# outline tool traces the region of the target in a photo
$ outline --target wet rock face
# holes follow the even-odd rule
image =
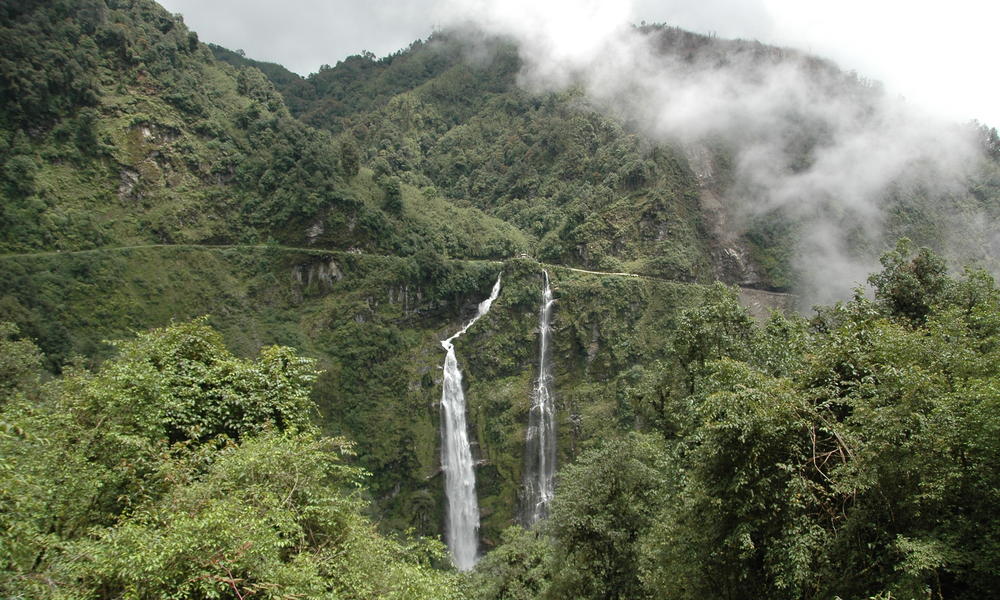
[[[774,292],[744,287],[740,291],[739,300],[741,305],[747,308],[753,318],[759,322],[763,322],[770,318],[771,312],[777,310],[787,313],[793,313],[799,310],[799,297],[792,294]]]
[[[322,262],[305,265],[299,265],[294,268],[293,272],[293,276],[296,282],[301,286],[308,288],[317,286],[325,290],[331,289],[335,282],[339,281],[343,278],[343,274],[339,267],[332,257]]]
[[[179,132],[172,127],[153,123],[141,123],[136,126],[144,142],[152,144],[165,144],[175,141],[179,136]]]
[[[715,247],[712,252],[713,260],[716,270],[716,278],[726,283],[752,287],[760,286],[762,281],[749,255],[749,251],[741,244],[730,246]]]
[[[323,222],[320,220],[312,224],[305,232],[307,243],[311,245],[315,244],[318,238],[325,232],[325,228]]]
[[[121,170],[119,175],[120,181],[118,188],[118,197],[120,201],[133,200],[137,197],[137,188],[140,178],[140,174],[133,169],[126,167]]]
[[[732,213],[724,198],[722,187],[717,177],[717,169],[710,150],[702,146],[686,148],[685,155],[699,185],[699,199],[702,213],[711,236],[710,244],[716,279],[726,283],[753,287],[761,285],[762,279],[750,256],[750,252],[743,238],[743,230]]]
[[[171,187],[178,184],[181,174],[174,163],[174,151],[171,144],[180,138],[180,132],[173,127],[147,122],[143,122],[131,126],[128,130],[125,153],[119,157],[122,166],[119,174],[118,197],[120,202],[130,202],[143,201],[148,193],[160,187]]]

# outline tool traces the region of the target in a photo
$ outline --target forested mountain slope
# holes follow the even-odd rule
[[[21,54],[4,64],[7,89],[4,117],[8,164],[26,167],[6,169],[5,254],[0,260],[3,282],[0,313],[41,345],[48,367],[57,373],[74,354],[98,363],[113,351],[102,340],[206,313],[236,351],[248,356],[267,343],[291,344],[318,358],[324,373],[313,391],[324,429],[358,441],[358,462],[375,475],[368,485],[387,524],[431,534],[440,532],[442,500],[437,472],[438,338],[458,325],[500,269],[507,274],[495,315],[461,343],[487,345],[463,351],[470,387],[506,391],[488,401],[471,391],[481,454],[492,463],[480,469],[485,541],[489,545],[517,511],[521,464],[520,451],[534,356],[534,310],[541,269],[530,262],[464,262],[455,258],[505,258],[532,247],[532,237],[465,200],[443,196],[428,180],[393,174],[362,140],[336,140],[291,118],[276,92],[255,68],[235,69],[215,61],[174,16],[142,1],[91,5],[44,3],[5,8],[5,33]],[[636,280],[552,271],[563,305],[575,307],[559,324],[560,378],[577,433],[563,441],[566,456],[614,422],[599,390],[614,389],[623,369],[663,351],[657,342],[672,325],[678,308],[701,296],[701,289],[654,279]],[[47,106],[12,92],[33,82],[32,56],[52,57],[77,54],[88,94],[77,94],[56,80],[37,87]],[[482,84],[464,67],[453,74],[471,88]],[[92,137],[67,134],[87,117]]]
[[[337,134],[344,145],[356,146],[377,172],[473,205],[518,227],[533,241],[533,254],[545,260],[611,270],[627,270],[682,280],[720,280],[763,288],[800,291],[811,297],[812,271],[823,267],[802,262],[799,256],[820,259],[831,230],[842,247],[825,249],[826,254],[874,269],[878,255],[902,235],[932,247],[958,262],[990,260],[996,232],[1000,147],[995,129],[982,126],[933,131],[940,146],[977,145],[961,167],[935,165],[929,141],[905,131],[922,125],[918,117],[893,114],[898,108],[879,85],[802,52],[738,40],[722,40],[662,26],[636,28],[662,78],[676,77],[682,93],[704,93],[704,104],[728,106],[715,116],[738,124],[704,122],[684,125],[705,135],[660,135],[648,122],[660,95],[645,99],[642,88],[596,99],[584,80],[576,87],[527,91],[521,80],[526,62],[514,41],[476,31],[442,31],[388,57],[354,56],[302,79],[273,65],[261,64],[299,118]],[[817,108],[774,100],[771,79],[789,76],[788,95],[816,96]],[[829,160],[851,160],[840,166],[845,182],[815,182],[836,174],[811,171]],[[865,131],[908,158],[897,164],[863,135]],[[760,145],[769,145],[772,165],[758,170],[750,165]],[[744,115],[738,98],[713,97],[728,85],[749,96]],[[256,64],[216,46],[215,55],[236,64]],[[881,183],[856,163],[885,164]],[[720,81],[700,89],[684,79]],[[790,187],[794,197],[777,202],[766,195],[790,192]],[[757,109],[772,125],[751,122]]]
[[[972,597],[996,583],[995,526],[972,527],[995,507],[991,407],[997,291],[984,272],[951,279],[935,256],[900,245],[873,281],[877,297],[822,310],[810,322],[791,315],[753,321],[724,284],[741,284],[749,301],[788,305],[806,281],[797,258],[821,216],[859,258],[877,256],[903,233],[953,256],[977,259],[994,254],[1000,150],[995,131],[980,127],[977,153],[960,179],[935,187],[933,165],[915,164],[881,196],[877,236],[841,204],[743,211],[765,194],[744,177],[748,141],[720,134],[697,141],[650,133],[626,96],[597,98],[585,84],[541,91],[523,85],[525,58],[512,38],[445,30],[388,57],[354,56],[306,77],[199,41],[180,19],[147,0],[36,1],[0,5],[0,195],[0,317],[4,349],[0,445],[20,463],[0,470],[1,535],[19,542],[0,548],[6,591],[30,582],[38,596],[116,598],[130,590],[210,596],[234,589],[269,597],[460,597],[439,547],[407,537],[442,535],[444,506],[440,451],[441,345],[470,318],[500,273],[503,284],[492,310],[458,341],[476,469],[484,565],[465,581],[467,597],[866,597],[880,593]],[[863,121],[879,106],[877,86],[795,51],[644,25],[654,56],[695,70],[704,64],[746,65],[751,79],[773,66],[800,65]],[[534,530],[509,529],[520,513],[527,422],[538,359],[538,314],[544,269],[553,286],[552,353],[560,475],[551,521]],[[794,114],[782,153],[782,176],[805,175],[834,143],[824,120]],[[182,540],[224,523],[195,553]],[[128,567],[130,557],[164,576],[153,584]],[[264,541],[241,547],[240,519]],[[243,395],[273,411],[244,412]],[[282,375],[269,382],[250,377],[269,368]],[[79,440],[90,440],[86,455],[72,455]],[[282,478],[286,462],[304,479]],[[245,504],[267,520],[238,513]],[[73,483],[61,501],[58,480]],[[966,224],[961,245],[951,233]]]
[[[536,530],[509,529],[503,544],[479,564],[471,586],[478,598],[976,598],[992,595],[1000,581],[997,540],[997,433],[1000,422],[996,393],[999,294],[992,276],[978,271],[951,279],[941,258],[903,242],[882,257],[883,269],[871,277],[874,299],[858,295],[849,302],[820,310],[811,321],[775,315],[765,326],[755,325],[730,295],[710,293],[696,309],[684,311],[673,344],[674,360],[638,369],[623,395],[643,421],[641,431],[606,439],[562,471],[551,519]]]
[[[0,241],[7,252],[47,249],[65,250],[143,243],[279,241],[410,254],[424,246],[462,256],[505,256],[524,246],[524,239],[510,226],[410,189],[373,184],[369,170],[361,171],[357,155],[345,155],[327,134],[304,125],[290,116],[281,97],[257,69],[233,69],[219,62],[178,19],[151,2],[102,3],[27,2],[3,6],[4,46],[10,50],[3,64],[3,184],[6,198]],[[410,198],[420,210],[403,211]]]
[[[460,204],[470,204],[517,227],[532,240],[532,253],[543,260],[615,271],[630,270],[682,280],[711,281],[714,275],[698,201],[697,182],[685,158],[673,148],[655,146],[617,122],[589,109],[579,93],[530,95],[519,88],[515,79],[521,63],[515,46],[501,39],[440,33],[390,57],[355,56],[301,80],[290,82],[284,72],[273,80],[303,120],[336,133],[345,145],[356,146],[378,176],[395,177],[414,186],[433,190]],[[248,62],[217,48],[216,55],[234,62]]]

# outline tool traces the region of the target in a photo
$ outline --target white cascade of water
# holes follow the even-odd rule
[[[543,271],[544,283],[539,320],[540,338],[538,375],[533,392],[526,439],[524,485],[523,519],[526,525],[530,525],[547,516],[549,504],[553,496],[556,455],[556,429],[554,400],[552,388],[553,377],[551,363],[551,322],[554,300],[547,271]]]
[[[489,311],[500,290],[501,279],[499,274],[490,296],[478,305],[477,314],[456,333],[440,343],[446,351],[442,397],[442,435],[441,456],[447,502],[446,538],[455,566],[462,571],[471,569],[476,564],[478,549],[479,510],[475,486],[474,465],[470,447],[466,418],[466,405],[462,384],[462,377],[452,342],[467,331],[474,323]]]

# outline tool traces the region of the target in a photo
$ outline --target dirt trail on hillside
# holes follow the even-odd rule
[[[69,251],[48,251],[6,254],[0,254],[0,260],[7,259],[77,255],[119,251],[154,249],[196,249],[203,250],[249,249],[260,250],[267,249],[290,252],[342,254],[350,251],[275,245],[271,244],[222,244],[216,245],[194,244],[147,244],[141,245],[108,247]],[[740,304],[747,308],[755,319],[762,320],[768,318],[772,310],[780,310],[784,312],[796,312],[798,297],[792,294],[767,291],[749,287],[740,286]],[[626,272],[610,272],[590,270],[556,264],[538,263],[542,266],[598,276],[626,277],[665,281],[675,281],[666,278],[643,274]],[[504,261],[476,259],[451,259],[456,261],[501,264]],[[386,258],[394,255],[381,255],[366,253],[357,253]]]

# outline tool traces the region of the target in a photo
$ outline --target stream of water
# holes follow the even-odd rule
[[[445,480],[445,490],[447,501],[446,538],[455,566],[460,570],[469,570],[475,565],[478,554],[479,511],[475,485],[474,464],[470,446],[466,416],[466,403],[462,386],[462,376],[458,363],[453,342],[489,311],[500,290],[501,279],[499,275],[489,297],[478,305],[477,314],[456,333],[440,343],[446,351],[442,397],[442,434],[441,457]]]
[[[538,376],[533,391],[526,438],[524,484],[523,520],[527,526],[547,516],[549,505],[553,496],[556,452],[556,431],[554,397],[552,387],[553,379],[551,362],[551,322],[554,300],[547,271],[543,271],[544,279],[539,320],[540,335]]]

